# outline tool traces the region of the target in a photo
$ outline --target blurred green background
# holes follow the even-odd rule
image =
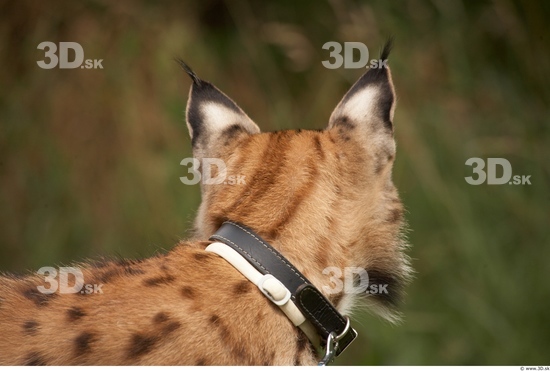
[[[247,2],[243,1],[154,1],[0,1],[0,270],[23,272],[45,266],[101,256],[146,257],[186,237],[199,203],[199,186],[184,186],[178,178],[187,174],[179,162],[192,153],[183,115],[190,82],[172,59],[180,55],[203,77],[227,92],[265,130],[325,127],[332,109],[363,70],[323,68],[329,52],[321,47],[326,41],[358,41],[367,44],[374,59],[388,36],[395,35],[395,47],[390,59],[398,100],[395,122],[398,153],[394,178],[409,213],[411,252],[417,277],[409,288],[402,325],[392,326],[364,312],[357,317],[361,339],[335,363],[377,365],[433,365],[550,364],[550,217],[550,150],[549,135],[550,113],[550,2],[409,0],[397,2],[313,1]],[[82,44],[86,58],[103,59],[103,69],[40,70],[35,62],[44,59],[44,52],[36,48],[41,41],[73,41]],[[469,157],[503,157],[511,162],[514,174],[531,175],[531,185],[468,185],[463,178],[473,173],[464,163]]]

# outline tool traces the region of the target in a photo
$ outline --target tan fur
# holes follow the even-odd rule
[[[392,133],[378,132],[371,128],[365,131],[331,122],[330,128],[323,131],[291,131],[251,134],[244,130],[216,133],[215,145],[198,144],[194,153],[223,159],[228,167],[228,174],[243,175],[247,184],[202,186],[202,202],[196,222],[195,240],[180,243],[167,254],[139,261],[100,262],[81,266],[86,282],[103,284],[103,294],[64,294],[45,295],[38,292],[35,286],[45,284],[41,276],[18,278],[0,276],[0,365],[29,364],[66,365],[81,364],[114,365],[122,364],[187,365],[211,364],[228,365],[248,364],[311,365],[316,364],[316,356],[304,335],[291,324],[284,314],[228,263],[217,256],[204,251],[209,237],[225,219],[247,224],[280,251],[317,287],[330,286],[329,277],[321,272],[327,267],[361,267],[393,283],[390,290],[399,290],[410,274],[401,236],[403,208],[391,179],[391,169],[395,155]],[[343,315],[349,315],[355,298],[348,294],[334,294],[329,297]],[[394,304],[372,296],[373,307],[389,319],[395,319]],[[345,115],[346,107],[341,104],[339,108]]]

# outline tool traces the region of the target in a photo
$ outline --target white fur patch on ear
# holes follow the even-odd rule
[[[223,104],[209,101],[211,102],[205,102],[200,104],[199,110],[201,114],[202,121],[201,125],[207,133],[221,132],[225,129],[233,125],[237,124],[243,127],[247,131],[252,134],[260,133],[259,127],[243,112],[236,112],[235,109],[229,108]]]
[[[202,147],[204,149],[215,145],[214,141],[227,129],[231,127],[235,127],[241,129],[246,133],[255,134],[260,132],[259,128],[243,111],[236,103],[210,83],[201,80],[199,83],[194,83],[190,90],[186,113],[187,124],[194,148]]]
[[[389,68],[382,69],[369,69],[350,89],[342,99],[333,112],[329,121],[329,129],[336,125],[343,125],[349,127],[363,128],[362,131],[371,132],[375,132],[382,128],[392,131],[393,127],[392,122],[395,109],[395,93]]]
[[[342,100],[332,114],[329,121],[329,129],[337,122],[339,118],[346,116],[352,123],[360,124],[369,121],[370,117],[377,114],[376,107],[377,107],[378,97],[380,93],[378,86],[369,86],[371,87],[366,87],[352,95],[350,98],[346,99],[346,97]]]

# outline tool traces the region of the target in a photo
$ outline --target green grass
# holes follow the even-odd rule
[[[178,163],[191,152],[183,116],[189,82],[172,58],[179,55],[204,77],[232,96],[264,130],[325,127],[332,109],[362,71],[324,68],[320,62],[329,56],[322,46],[327,41],[359,41],[366,44],[374,58],[388,36],[395,36],[395,48],[389,60],[399,100],[395,120],[398,155],[393,177],[407,208],[415,278],[408,291],[403,324],[395,327],[362,312],[358,319],[361,339],[336,362],[342,364],[394,365],[547,364],[550,341],[550,232],[549,223],[550,31],[545,20],[550,16],[549,2],[481,2],[408,0],[404,2],[312,1],[292,2],[287,0],[267,4],[241,1],[171,2],[62,2],[56,5],[26,1],[0,3],[0,270],[21,271],[103,255],[143,257],[169,247],[186,236],[199,202],[199,187],[184,186],[179,180],[186,170]],[[104,70],[40,70],[35,63],[44,56],[35,46],[44,41],[79,41],[88,58],[103,59]],[[463,180],[472,173],[464,163],[470,157],[504,157],[511,162],[515,174],[531,174],[531,186],[471,186]]]

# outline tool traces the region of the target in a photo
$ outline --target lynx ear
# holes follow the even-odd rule
[[[393,130],[392,122],[395,105],[395,96],[389,68],[385,65],[391,48],[391,39],[384,48],[377,68],[371,68],[352,86],[332,113],[329,122],[328,129],[337,128],[340,134],[346,137],[359,135],[360,140],[369,144],[377,143],[384,138],[393,140],[392,136]]]
[[[241,109],[236,103],[210,83],[200,79],[182,60],[176,60],[187,73],[193,81],[190,91],[187,105],[186,118],[188,128],[192,141],[193,151],[199,150],[203,152],[212,146],[217,145],[219,140],[224,139],[229,140],[238,133],[255,134],[261,132],[258,127]]]

